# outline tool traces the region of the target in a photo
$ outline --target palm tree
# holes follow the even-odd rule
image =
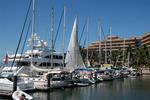
[[[125,57],[123,58],[127,59],[128,58],[128,54],[130,54],[130,61],[129,66],[132,66],[137,68],[141,67],[145,65],[146,66],[150,66],[150,53],[148,47],[147,47],[144,45],[142,45],[138,42],[137,41],[135,47],[131,47],[131,45],[129,45],[125,51]],[[100,63],[99,62],[99,58],[101,61],[101,64],[103,64],[105,60],[105,53],[103,49],[101,52],[101,59],[100,59],[99,54],[99,52],[95,50],[89,50],[88,53],[89,51],[89,55],[88,55],[90,59],[89,60],[92,65],[94,64],[94,62]],[[112,57],[111,55],[112,64],[115,65],[118,58],[117,66],[121,66],[122,65],[122,61],[121,61],[123,57],[121,54],[123,52],[120,50],[115,50],[117,51],[112,51]],[[82,48],[81,49],[82,53],[81,53],[84,60],[85,62],[86,60],[86,49]]]

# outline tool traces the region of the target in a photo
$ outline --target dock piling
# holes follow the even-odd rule
[[[17,75],[14,75],[13,78],[13,92],[17,90]]]
[[[49,90],[50,88],[50,80],[51,78],[49,73],[47,76],[47,86]]]

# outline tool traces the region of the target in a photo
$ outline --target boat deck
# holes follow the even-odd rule
[[[0,90],[0,95],[5,96],[11,96],[12,95],[12,91],[10,91]]]

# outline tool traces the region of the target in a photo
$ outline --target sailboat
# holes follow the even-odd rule
[[[98,76],[100,76],[100,80],[103,81],[113,80],[113,78],[111,74],[111,68],[112,64],[111,63],[111,59],[110,59],[110,63],[108,63],[107,59],[108,61],[107,54],[108,50],[107,49],[107,44],[108,40],[105,38],[104,42],[105,40],[105,51],[104,49],[105,53],[105,62],[100,68],[100,72],[98,72]],[[112,50],[111,45],[111,27],[109,31],[110,31],[110,38],[109,36],[110,41],[109,39],[110,45],[110,52],[109,50],[110,54],[110,58],[111,58],[111,48]],[[101,36],[102,28],[100,25],[99,29],[100,33],[99,32],[100,37],[99,35],[99,40],[101,40]],[[99,46],[100,47],[101,47],[100,43]],[[101,50],[101,48],[98,49]]]
[[[85,68],[85,65],[82,58],[79,47],[78,39],[77,24],[77,17],[74,21],[74,23],[71,36],[67,52],[65,61],[66,65],[65,69],[70,71],[71,72],[80,67],[83,68]]]
[[[59,63],[63,63],[63,55],[61,56],[56,56],[56,53],[55,55],[53,44],[54,44],[52,41],[52,47],[50,51],[51,51],[48,56],[44,57],[44,59],[46,58],[50,59],[46,61],[49,61],[49,66],[52,66],[49,68],[40,68],[34,65],[34,64],[31,60],[31,70],[38,72],[42,72],[42,75],[38,75],[40,76],[37,78],[36,77],[34,78],[33,79],[35,86],[36,89],[45,90],[45,89],[54,88],[61,88],[65,86],[67,86],[68,82],[69,79],[67,79],[69,78],[64,76],[69,73],[65,72],[64,73],[62,66],[63,68],[63,64],[57,64]],[[56,66],[61,65],[61,67],[55,67],[54,68],[55,64]],[[32,27],[32,30],[34,30],[34,24]],[[53,16],[53,8],[52,10],[52,18]],[[32,36],[34,36],[34,32],[32,32]],[[33,52],[31,52],[32,56],[30,57],[33,57],[33,53],[32,55]],[[33,13],[34,11],[34,6],[33,7]],[[52,30],[54,29],[52,26]],[[32,3],[34,4],[34,2]],[[65,10],[64,11],[65,13]],[[53,32],[52,33],[53,35]]]
[[[77,79],[75,80],[77,85],[81,86],[85,86],[83,85],[87,86],[87,85],[95,83],[95,79],[94,81],[92,74],[91,76],[91,72],[89,72],[87,68],[86,68],[81,55],[79,47],[78,39],[77,24],[77,18],[75,18],[73,27],[71,36],[69,44],[68,49],[66,56],[65,62],[66,64],[65,70],[67,70],[71,72],[73,72],[76,74],[72,77]]]

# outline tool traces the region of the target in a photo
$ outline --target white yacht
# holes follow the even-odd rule
[[[35,82],[44,84],[47,82],[47,78],[45,81],[45,79],[39,80],[43,74],[51,72],[58,70],[62,70],[64,65],[64,59],[63,61],[64,53],[55,52],[54,48],[49,49],[51,48],[47,45],[49,44],[40,39],[34,31],[34,25],[32,25],[32,33],[31,38],[27,41],[29,42],[28,46],[31,48],[22,54],[8,54],[6,58],[3,60],[6,62],[15,62],[15,65],[9,67],[8,70],[3,71],[5,70],[3,69],[7,69],[8,66],[5,66],[2,70],[0,75],[2,76],[0,77],[9,76],[5,74],[7,74],[11,77],[15,71],[16,72],[19,68],[23,67],[22,68],[17,75],[23,77],[21,78],[28,80],[26,81],[31,81],[35,84],[33,85],[36,86],[35,83],[37,83]],[[32,24],[34,24],[34,8],[35,0],[33,0],[32,19]],[[16,68],[13,70],[11,69]],[[53,43],[52,44],[53,46]],[[36,81],[37,80],[39,81]]]
[[[16,57],[16,59],[14,54],[8,54],[8,57],[7,58],[8,62],[12,62],[14,59],[15,58],[15,67],[13,66],[12,68],[8,68],[7,66],[2,69],[2,72],[6,71],[10,71],[8,70],[12,69],[14,70],[16,66],[16,68],[17,70],[17,67],[24,66],[24,71],[23,69],[22,73],[28,72],[30,72],[29,69],[30,69],[29,67],[31,64],[31,58],[32,60],[33,65],[37,67],[37,68],[44,69],[52,69],[59,68],[61,69],[63,65],[63,53],[58,52],[54,52],[56,51],[50,49],[47,44],[47,42],[45,42],[42,40],[39,39],[41,38],[37,36],[37,34],[34,35],[34,40],[36,44],[35,46],[34,44],[34,48],[32,52],[32,50],[27,50],[24,54],[20,55],[22,54],[17,54]],[[29,39],[29,47],[31,43],[31,39]],[[7,59],[3,59],[4,61]],[[25,73],[27,74],[29,73]]]
[[[34,50],[28,50],[23,54],[17,54],[15,60],[15,66],[14,66],[11,68],[10,66],[6,66],[3,68],[0,76],[3,77],[7,78],[11,78],[14,73],[22,66],[23,66],[21,70],[19,71],[18,76],[19,76],[23,79],[21,80],[25,80],[26,81],[22,81],[18,82],[18,85],[23,84],[22,88],[19,89],[21,90],[30,89],[28,86],[29,81],[35,89],[38,89],[43,90],[48,89],[47,84],[47,79],[42,77],[43,75],[44,77],[46,73],[52,73],[58,71],[62,71],[63,63],[63,53],[55,52],[53,49],[53,51],[48,47],[47,43],[42,40],[35,34],[34,39],[35,43],[38,43],[34,46]],[[53,81],[51,78],[50,85],[51,87],[49,88],[57,88],[67,86],[68,82],[60,80],[58,81]],[[8,56],[8,62],[12,62],[15,56],[14,54],[10,55],[9,53]],[[10,86],[12,87],[12,81]],[[33,64],[31,64],[31,59],[32,61]],[[29,45],[30,43],[30,38],[29,40]],[[4,83],[4,85],[8,85],[6,84]],[[52,62],[54,63],[51,63]],[[11,89],[12,91],[12,88]]]

